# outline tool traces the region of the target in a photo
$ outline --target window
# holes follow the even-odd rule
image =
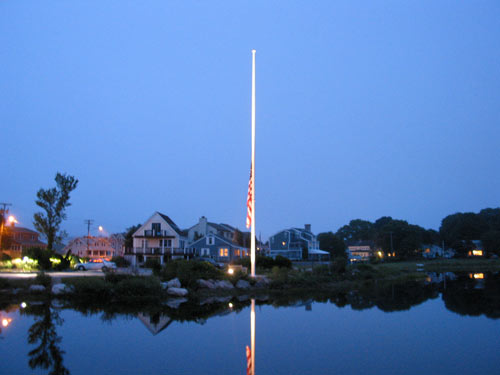
[[[236,251],[235,249],[235,254],[236,256],[240,256],[240,251],[238,248]]]
[[[153,233],[157,233],[161,232],[161,223],[152,223],[152,229]]]
[[[215,243],[215,238],[212,236],[208,236],[206,239],[206,244],[209,245],[214,245]]]
[[[173,240],[169,239],[167,241],[166,239],[167,247],[172,247],[172,241]]]
[[[201,251],[201,256],[209,256],[209,252],[210,252],[209,248],[202,248]]]
[[[228,257],[228,249],[226,248],[220,248],[219,251],[219,256],[222,257]]]

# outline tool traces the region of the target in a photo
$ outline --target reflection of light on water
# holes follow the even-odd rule
[[[484,279],[484,273],[476,273],[472,274],[473,273],[469,274],[469,278],[474,279]]]
[[[11,323],[12,319],[10,318],[3,318],[2,321],[2,326],[5,327],[6,327]]]

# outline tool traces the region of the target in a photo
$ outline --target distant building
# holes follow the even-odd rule
[[[168,216],[158,212],[155,212],[133,235],[133,248],[129,250],[125,253],[125,258],[130,261],[132,265],[141,265],[149,259],[154,260],[161,264],[169,259],[186,258],[192,256],[187,247],[187,231],[182,231]]]
[[[351,262],[364,261],[368,261],[375,253],[375,245],[373,241],[359,240],[354,240],[356,241],[351,241],[347,243],[347,250],[349,259]]]
[[[123,247],[124,241],[123,236],[117,235],[113,235],[109,237],[103,237],[85,236],[72,239],[60,252],[62,255],[66,255],[70,250],[73,255],[83,258],[84,257],[91,259],[99,259],[101,258],[109,260],[114,256],[123,256]]]
[[[46,248],[47,244],[39,240],[39,233],[30,229],[22,227],[17,227],[13,224],[11,225],[5,225],[3,229],[2,240],[2,247],[7,246],[1,251],[8,255],[13,259],[21,257],[24,249],[35,247]]]
[[[201,216],[198,223],[188,229],[188,234],[187,238],[190,243],[199,239],[200,238],[209,234],[217,234],[219,237],[223,237],[227,240],[232,241],[234,237],[235,233],[237,229],[227,224],[218,224],[209,222],[205,216]]]
[[[302,260],[306,251],[308,260],[328,260],[330,256],[329,252],[325,251],[319,249],[319,242],[316,237],[311,231],[311,226],[307,223],[302,230],[302,228],[290,228],[279,232],[270,237],[269,242],[269,256],[273,258],[280,255],[291,260]]]
[[[426,244],[422,245],[422,256],[427,259],[434,259],[438,257],[447,258],[451,258],[455,255],[455,251],[452,249],[443,249],[441,246],[431,244],[425,245]]]
[[[467,255],[470,257],[481,257],[485,256],[485,253],[482,241],[478,240],[472,240],[472,249],[468,251]]]
[[[217,234],[211,233],[200,238],[189,245],[189,247],[193,254],[198,257],[209,257],[220,262],[229,262],[249,255],[249,249],[241,246]]]

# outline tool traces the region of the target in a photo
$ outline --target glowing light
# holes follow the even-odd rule
[[[48,259],[54,264],[58,264],[62,262],[61,261],[60,259],[51,257],[51,258]]]
[[[472,255],[477,256],[483,256],[483,251],[481,250],[473,250],[472,253]]]
[[[101,233],[103,231],[103,227],[101,226],[98,227],[98,228]]]
[[[377,254],[381,259],[383,255],[381,251],[378,251]]]
[[[16,223],[18,222],[13,215],[10,215],[8,218],[8,222],[11,224]]]
[[[230,268],[228,270],[228,274],[233,275],[234,273],[234,269]]]
[[[27,307],[27,304],[24,302],[23,301],[20,305],[22,309],[23,307],[23,309]]]
[[[473,273],[475,274],[470,274],[469,276],[470,278],[479,279],[484,279],[484,274],[482,273]]]
[[[10,323],[13,320],[9,318],[5,318],[3,319],[2,320],[2,325],[3,327],[7,327]]]
[[[233,304],[231,302],[228,304],[229,308],[233,309],[231,308],[233,308]]]

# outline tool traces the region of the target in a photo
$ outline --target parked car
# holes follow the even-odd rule
[[[221,263],[216,262],[214,259],[207,257],[199,257],[201,258],[196,258],[197,261],[207,262],[214,266],[215,267],[220,269],[224,267],[225,265]]]
[[[87,262],[79,263],[77,263],[74,267],[75,269],[80,270],[101,270],[105,272],[111,269],[116,269],[116,265],[114,262],[108,261],[104,259],[92,259]]]

